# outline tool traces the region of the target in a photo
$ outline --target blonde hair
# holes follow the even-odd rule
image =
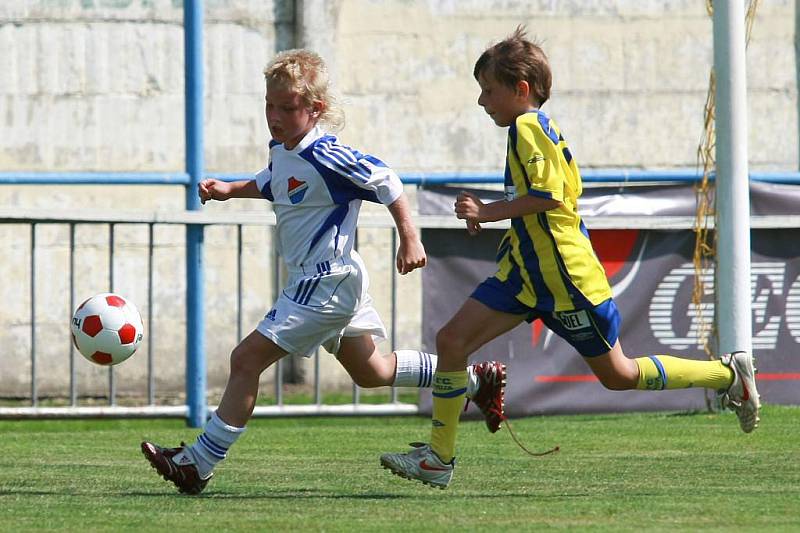
[[[538,105],[542,105],[549,99],[552,82],[552,75],[548,60],[540,45],[529,40],[526,35],[526,27],[521,25],[517,27],[514,33],[502,41],[486,49],[476,62],[473,73],[476,81],[482,73],[490,74],[499,82],[513,89],[519,81],[525,81],[529,84],[532,96],[536,99]]]
[[[340,107],[331,87],[327,68],[322,58],[317,54],[311,51],[303,49],[293,49],[279,52],[263,71],[265,81],[279,84],[297,91],[306,106],[310,108],[315,102],[322,103],[322,108],[319,121],[327,125],[330,130],[335,132],[343,128],[345,120],[344,113]]]

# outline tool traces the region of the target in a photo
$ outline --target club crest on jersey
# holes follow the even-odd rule
[[[288,187],[287,191],[289,199],[292,204],[298,204],[303,200],[308,188],[307,182],[299,180],[292,176],[288,181]]]

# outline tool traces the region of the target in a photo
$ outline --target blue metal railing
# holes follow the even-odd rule
[[[607,169],[581,169],[582,180],[587,183],[693,183],[700,181],[702,176],[696,169],[647,170],[616,168]],[[417,185],[470,184],[494,184],[503,183],[503,175],[494,173],[408,173],[401,176],[403,183]],[[771,183],[800,184],[800,172],[761,172],[759,173],[750,173],[750,180]]]
[[[172,172],[21,172],[0,172],[0,184],[93,185],[176,185],[191,186],[191,196],[196,197],[196,186],[188,173]],[[692,169],[655,170],[614,169],[585,169],[581,171],[583,182],[590,183],[692,183],[699,181],[701,175]],[[503,175],[493,173],[465,173],[402,173],[401,178],[404,184],[412,185],[475,184],[498,184],[503,182]],[[750,181],[780,184],[800,184],[800,172],[750,172]],[[254,173],[213,173],[206,172],[203,176],[229,181],[253,179]]]
[[[12,184],[27,185],[31,184],[52,185],[74,185],[81,184],[92,185],[96,184],[105,185],[111,184],[124,185],[188,185],[190,181],[188,173],[128,172],[0,172],[0,184]]]

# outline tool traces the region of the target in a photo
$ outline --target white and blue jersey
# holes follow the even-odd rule
[[[289,270],[289,279],[273,306],[258,325],[257,331],[291,354],[310,356],[320,345],[334,355],[338,352],[342,337],[370,335],[376,340],[386,338],[385,328],[367,292],[369,279],[362,260],[353,248],[357,221],[362,200],[391,205],[401,196],[403,189],[399,177],[380,160],[340,144],[336,137],[314,127],[292,151],[275,142],[270,142],[270,165],[256,175],[255,181],[263,197],[273,202],[277,223],[277,244]]]
[[[390,205],[403,193],[402,183],[395,172],[378,159],[341,144],[335,136],[326,134],[318,127],[311,130],[294,149],[288,150],[281,144],[271,141],[270,146],[270,165],[256,175],[256,183],[263,196],[273,203],[277,221],[278,247],[289,268],[307,268],[343,257],[347,258],[352,252],[357,221],[362,200]]]

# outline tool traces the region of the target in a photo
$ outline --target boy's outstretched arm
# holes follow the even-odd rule
[[[399,273],[404,275],[418,268],[424,267],[427,261],[426,254],[411,216],[410,208],[405,194],[401,194],[401,196],[387,207],[394,220],[395,225],[398,231],[400,241],[396,258],[396,266]]]
[[[561,205],[560,201],[532,196],[524,196],[510,201],[502,200],[485,204],[474,194],[463,190],[457,197],[455,205],[455,211],[457,218],[465,220],[470,234],[476,234],[481,230],[480,222],[491,222],[519,217],[530,214],[548,211]]]
[[[224,201],[230,198],[256,198],[263,199],[255,180],[251,180],[231,182],[225,182],[221,180],[213,179],[205,179],[200,182],[198,188],[198,194],[203,205],[208,200],[212,200]]]

